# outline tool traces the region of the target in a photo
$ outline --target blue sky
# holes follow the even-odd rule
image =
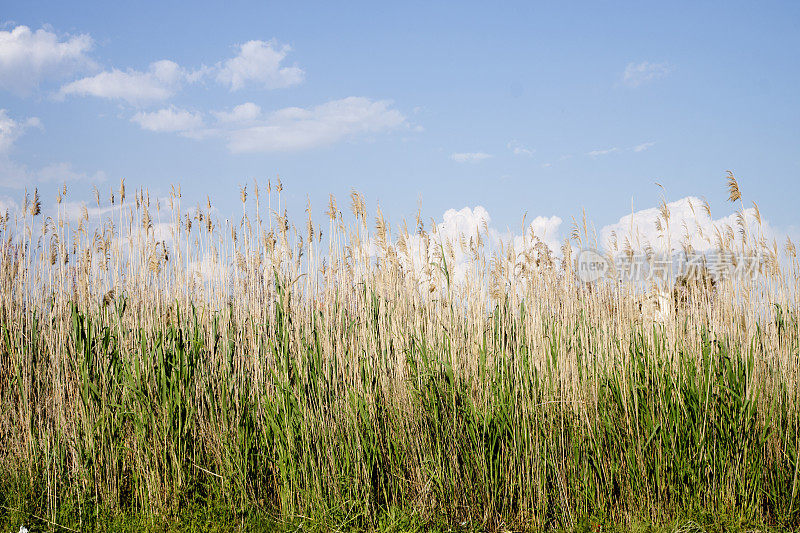
[[[389,220],[412,219],[421,196],[425,216],[440,219],[447,209],[483,206],[497,228],[519,227],[523,216],[561,217],[560,238],[567,236],[569,218],[585,209],[598,228],[613,224],[632,211],[657,205],[663,184],[668,201],[705,196],[719,218],[732,212],[724,186],[724,171],[734,170],[747,202],[755,200],[777,234],[795,234],[800,223],[796,202],[800,188],[800,4],[787,2],[585,3],[345,3],[192,2],[80,3],[26,1],[3,6],[0,51],[0,197],[6,206],[21,202],[23,188],[39,187],[46,201],[54,201],[56,184],[68,179],[72,199],[90,199],[93,184],[103,192],[125,178],[127,187],[146,186],[155,194],[167,194],[170,183],[179,183],[190,201],[211,195],[222,212],[238,209],[238,186],[281,175],[290,212],[302,218],[307,193],[320,217],[332,192],[343,207],[351,187],[362,191],[372,209],[378,201]]]

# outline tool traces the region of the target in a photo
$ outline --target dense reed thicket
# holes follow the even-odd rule
[[[449,524],[466,529],[592,528],[604,524],[675,524],[684,519],[781,527],[798,525],[798,349],[798,271],[792,242],[786,241],[787,260],[748,223],[742,205],[739,231],[721,227],[714,245],[723,250],[753,253],[766,258],[756,279],[720,279],[711,286],[684,279],[665,316],[655,321],[643,311],[640,291],[630,285],[606,280],[584,285],[575,275],[569,242],[556,256],[534,233],[489,247],[487,228],[452,238],[417,220],[417,230],[392,232],[379,210],[372,232],[362,197],[351,195],[352,216],[341,213],[332,197],[324,236],[309,220],[304,228],[293,227],[280,209],[280,185],[265,200],[242,190],[243,218],[233,223],[220,222],[208,204],[181,212],[179,190],[156,203],[143,190],[126,199],[124,184],[92,209],[66,204],[61,190],[56,214],[43,217],[36,192],[16,219],[5,217],[0,269],[0,511],[6,520],[38,520],[82,530],[102,527],[103,522],[134,515],[177,524],[186,510],[209,509],[228,527],[258,515],[280,524],[300,522],[338,529],[386,529]],[[572,244],[586,246],[590,233],[576,225]]]

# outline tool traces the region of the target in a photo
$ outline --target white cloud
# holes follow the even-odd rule
[[[14,188],[21,188],[34,179],[26,166],[11,159],[8,154],[0,153],[0,186]]]
[[[646,142],[633,147],[633,151],[636,152],[640,152],[644,151],[648,149],[656,144],[655,142]]]
[[[600,231],[600,244],[605,247],[611,243],[612,235],[616,234],[617,246],[620,251],[624,248],[627,238],[633,251],[641,251],[648,245],[657,251],[666,251],[669,244],[674,250],[680,250],[682,242],[688,242],[695,251],[703,252],[717,248],[717,231],[724,236],[727,226],[733,227],[734,236],[739,237],[739,228],[736,212],[714,220],[706,210],[703,201],[696,197],[690,196],[666,204],[669,212],[669,232],[666,227],[659,207],[644,209],[624,216],[617,222],[603,227]],[[755,209],[749,207],[745,212],[746,225],[754,238],[760,233],[755,216]],[[766,219],[761,220],[760,234],[771,240],[776,234]],[[657,224],[661,224],[662,230],[658,229]]]
[[[227,137],[229,149],[234,153],[292,151],[312,148],[332,144],[343,139],[362,134],[383,132],[391,130],[405,124],[405,118],[399,111],[392,109],[390,101],[374,101],[361,97],[350,97],[309,108],[292,107],[278,110],[262,118],[259,107],[253,104],[237,107],[227,118],[232,120],[241,119],[246,121],[227,124],[229,128],[220,134]],[[245,123],[258,121],[253,125],[245,125]]]
[[[16,120],[10,117],[5,109],[0,109],[0,186],[19,188],[32,179],[26,166],[15,161],[11,158],[10,153],[16,140],[28,129],[33,127],[42,128],[41,123],[38,118],[34,117],[29,118],[23,121]]]
[[[450,155],[450,159],[459,163],[473,163],[481,161],[492,157],[493,155],[482,152],[472,152],[468,153],[454,153]]]
[[[460,210],[452,209],[447,210],[443,215],[443,221],[437,227],[437,232],[443,237],[448,238],[457,242],[460,235],[470,236],[482,231],[491,221],[488,211],[483,206],[477,206],[473,209],[465,207]]]
[[[6,216],[6,213],[12,214],[18,211],[19,207],[16,201],[11,198],[7,196],[0,196],[0,217]]]
[[[218,65],[217,80],[226,85],[233,91],[241,89],[250,82],[255,83],[270,89],[287,87],[301,83],[305,75],[304,71],[297,66],[281,67],[282,63],[291,48],[287,45],[279,46],[273,41],[252,40],[240,45],[238,55]]]
[[[506,145],[512,151],[514,155],[533,156],[534,150],[525,147],[515,140],[513,140]]]
[[[82,69],[94,67],[94,63],[86,54],[92,48],[93,42],[90,36],[85,34],[68,37],[62,40],[56,34],[45,29],[39,29],[34,32],[26,26],[19,25],[9,31],[0,31],[0,87],[22,95],[27,94],[41,82],[48,79],[58,79]]]
[[[219,122],[227,124],[232,123],[244,124],[254,122],[262,116],[262,110],[256,103],[248,102],[243,104],[235,106],[230,112],[221,111],[212,113],[218,120]]]
[[[561,243],[559,231],[563,220],[557,216],[543,217],[545,216],[537,216],[529,225],[529,230],[532,230],[535,236],[541,240],[555,253],[559,253]]]
[[[34,117],[19,121],[9,117],[5,109],[0,109],[0,186],[15,188],[20,188],[36,181],[49,182],[78,181],[92,181],[96,182],[105,180],[105,172],[99,171],[92,175],[75,171],[69,163],[57,163],[48,165],[37,171],[30,170],[27,166],[12,159],[11,154],[15,142],[28,128],[43,128],[38,118]]]
[[[487,250],[497,252],[502,244],[506,248],[512,243],[517,254],[534,246],[531,233],[546,244],[554,255],[558,255],[560,247],[559,232],[562,221],[561,217],[553,216],[548,217],[538,216],[526,227],[524,235],[515,234],[510,231],[499,232],[491,223],[491,218],[487,210],[480,205],[473,208],[465,207],[459,210],[449,209],[443,215],[441,221],[430,234],[430,244],[427,258],[425,257],[423,239],[418,235],[409,235],[405,244],[410,253],[412,265],[408,265],[419,275],[425,266],[434,260],[434,250],[440,244],[451,243],[446,249],[452,249],[455,261],[453,265],[448,258],[448,266],[454,274],[454,280],[459,283],[465,280],[468,271],[472,268],[469,252],[461,249],[462,242],[468,246],[471,239],[476,242],[478,234]],[[373,253],[377,251],[373,245]]]
[[[622,78],[623,83],[631,87],[637,87],[644,84],[666,76],[672,71],[672,67],[666,63],[653,63],[645,61],[640,63],[634,63],[632,62],[627,65]]]
[[[104,171],[98,171],[91,175],[74,170],[71,163],[63,162],[48,165],[35,173],[40,182],[57,182],[55,183],[80,181],[93,182],[104,182],[107,177]]]
[[[94,76],[77,80],[63,86],[58,95],[62,97],[67,95],[92,96],[109,99],[120,99],[135,105],[164,100],[175,94],[185,82],[197,81],[198,77],[197,73],[186,71],[173,61],[167,60],[161,60],[150,64],[146,72],[130,69],[123,71],[116,69],[102,72]]]
[[[7,153],[12,148],[13,144],[24,131],[32,127],[41,128],[41,123],[39,119],[35,117],[29,118],[21,122],[13,119],[9,117],[5,109],[0,109],[0,153]]]
[[[619,148],[615,147],[611,147],[613,148],[605,149],[600,149],[591,151],[586,154],[590,156],[594,157],[611,154],[619,151]]]
[[[203,121],[201,113],[195,113],[172,106],[171,107],[152,112],[139,112],[130,119],[138,124],[145,130],[161,132],[183,132],[196,130],[203,127]]]

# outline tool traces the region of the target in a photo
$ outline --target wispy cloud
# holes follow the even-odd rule
[[[42,127],[39,119],[34,117],[23,120],[18,120],[10,117],[5,109],[0,109],[0,186],[20,188],[30,181],[30,176],[26,166],[17,162],[10,157],[15,142],[25,131],[32,127]]]
[[[667,63],[655,63],[645,61],[638,63],[631,62],[627,65],[623,74],[622,79],[623,83],[631,87],[637,87],[644,84],[666,76],[673,70],[672,66]]]
[[[473,163],[477,162],[493,157],[492,155],[487,153],[481,152],[466,152],[464,153],[454,153],[450,155],[450,159],[459,163]]]
[[[28,27],[20,25],[9,31],[0,31],[0,88],[22,95],[27,94],[44,80],[60,79],[77,71],[95,67],[94,63],[87,54],[93,45],[92,37],[84,34],[63,38],[52,32],[45,29],[33,31]]]
[[[640,152],[648,150],[650,148],[656,144],[655,142],[646,142],[633,147],[633,151],[636,152]]]
[[[511,150],[514,155],[532,156],[535,151],[524,146],[516,140],[511,140],[506,146]]]
[[[0,186],[14,188],[21,188],[35,182],[96,181],[104,181],[106,177],[105,172],[99,171],[91,175],[74,170],[71,164],[64,162],[49,164],[38,170],[33,170],[24,164],[17,162],[12,156],[14,144],[19,137],[31,128],[44,129],[39,118],[31,117],[23,120],[10,117],[5,109],[0,109]]]
[[[604,149],[592,150],[586,154],[592,157],[596,157],[606,155],[613,153],[619,152],[619,148],[615,147],[611,147],[613,148]]]
[[[54,183],[83,181],[88,182],[101,182],[106,181],[108,175],[103,171],[98,171],[93,174],[88,174],[74,169],[71,163],[62,162],[48,165],[36,172],[36,176],[40,182],[56,182]]]
[[[289,107],[264,115],[258,106],[251,103],[238,106],[228,115],[217,113],[217,117],[233,121],[226,124],[221,135],[228,139],[228,147],[233,153],[296,151],[329,145],[342,140],[364,134],[386,132],[406,124],[406,120],[401,112],[393,108],[391,101],[375,101],[362,97],[348,97],[309,108]]]
[[[21,121],[11,118],[5,109],[0,109],[0,154],[7,154],[10,150],[17,139],[27,130],[31,128],[42,128],[40,120],[36,117],[31,117]]]
[[[208,113],[193,112],[172,106],[155,112],[139,112],[130,119],[145,130],[178,133],[183,136],[198,139],[216,138],[225,140],[231,153],[257,153],[298,151],[323,146],[369,134],[387,132],[399,127],[408,125],[402,113],[393,108],[391,101],[375,101],[362,97],[348,97],[309,108],[289,107],[268,113],[255,103],[247,102],[236,106],[230,110],[212,111]]]

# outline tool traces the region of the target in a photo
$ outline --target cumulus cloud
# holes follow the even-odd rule
[[[517,234],[510,231],[500,231],[491,224],[491,216],[483,206],[475,206],[474,208],[450,209],[443,214],[441,222],[437,223],[434,231],[430,233],[431,245],[428,258],[424,257],[423,239],[418,235],[410,235],[405,244],[409,251],[413,262],[412,268],[418,273],[433,259],[434,248],[441,244],[452,250],[455,260],[454,264],[448,263],[454,274],[454,280],[459,283],[465,280],[468,271],[471,267],[471,259],[468,252],[461,249],[461,242],[469,243],[470,239],[476,240],[479,234],[487,250],[498,251],[501,245],[505,247],[513,245],[516,252],[520,253],[535,246],[532,235],[545,243],[556,256],[559,252],[561,218],[556,216],[538,216],[526,226],[524,234]]]
[[[60,79],[82,69],[94,67],[94,62],[86,55],[93,45],[92,37],[84,34],[62,38],[50,31],[43,29],[32,31],[29,27],[20,25],[9,31],[0,31],[0,88],[22,95],[27,94],[45,80]]]
[[[65,85],[60,89],[59,96],[73,95],[78,96],[93,96],[101,98],[123,100],[131,104],[136,105],[166,100],[175,94],[185,82],[196,81],[198,77],[197,73],[187,71],[171,60],[162,60],[151,63],[147,71],[138,71],[131,69],[122,71],[115,68],[110,71],[105,71],[93,76],[80,79]]]
[[[623,74],[622,79],[623,83],[634,88],[644,84],[666,76],[672,71],[672,67],[666,63],[655,63],[644,61],[639,63],[632,62],[627,65]]]
[[[560,228],[563,221],[560,217],[556,216],[544,217],[546,216],[537,216],[528,226],[529,230],[539,239],[545,243],[554,253],[558,254],[560,249],[561,240],[560,235]]]
[[[171,107],[152,112],[139,112],[131,118],[132,121],[139,124],[145,130],[161,132],[189,132],[203,127],[203,119],[201,113],[195,113],[172,106]]]
[[[477,162],[493,157],[492,155],[487,153],[481,152],[467,152],[465,153],[454,153],[450,155],[450,159],[459,163],[473,163]]]
[[[674,250],[680,250],[682,243],[690,244],[693,249],[699,252],[706,252],[717,248],[719,238],[731,233],[738,238],[740,227],[736,212],[714,219],[704,201],[696,197],[690,196],[666,204],[669,215],[669,227],[667,231],[660,206],[644,209],[624,216],[617,222],[603,227],[600,231],[601,245],[609,246],[613,251],[615,239],[618,250],[623,250],[628,242],[632,251],[641,252],[649,245],[653,250],[665,252],[670,247]],[[744,209],[745,222],[747,229],[754,238],[760,235],[770,240],[778,235],[765,218],[758,224],[755,208]]]
[[[405,118],[397,109],[392,109],[390,101],[375,101],[362,97],[350,97],[309,108],[290,107],[279,110],[264,116],[256,104],[244,104],[236,108],[228,115],[221,115],[228,129],[220,133],[227,138],[230,151],[236,153],[294,151],[329,145],[341,140],[363,134],[385,132],[405,124]]]
[[[291,49],[288,45],[278,46],[275,41],[268,41],[252,40],[240,45],[238,54],[218,65],[216,78],[221,83],[227,86],[233,91],[239,90],[249,83],[253,83],[269,89],[289,87],[300,83],[304,80],[305,72],[297,66],[281,66],[284,60]]]

